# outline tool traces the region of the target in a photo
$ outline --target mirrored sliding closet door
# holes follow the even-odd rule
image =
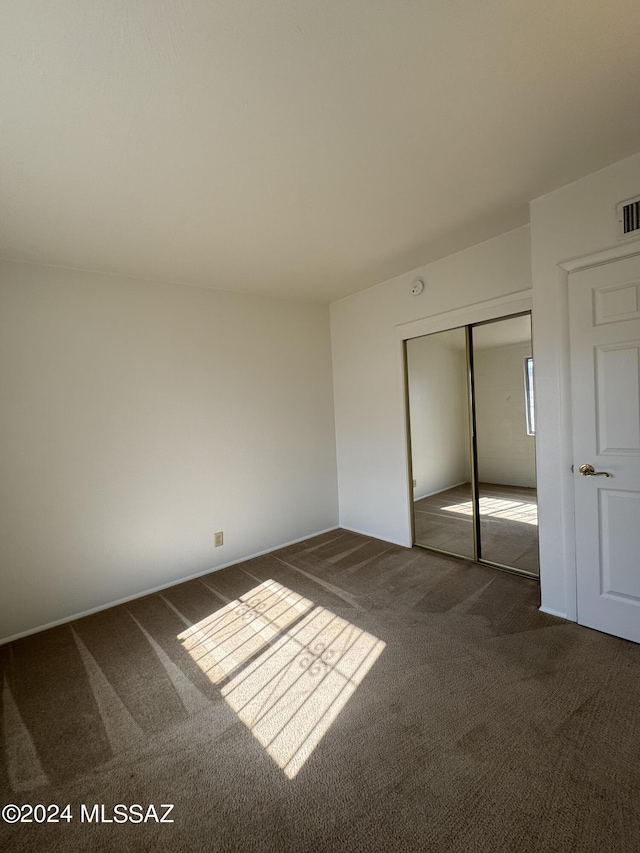
[[[537,507],[535,481],[535,423],[530,313],[419,337],[406,341],[406,364],[412,480],[414,544],[531,576],[538,576]]]
[[[408,340],[406,346],[410,418],[413,491],[414,543],[473,559],[475,555],[472,503],[472,487],[469,424],[469,399],[467,377],[467,348],[465,328],[459,328]]]

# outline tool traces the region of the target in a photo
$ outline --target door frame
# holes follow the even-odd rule
[[[559,613],[543,605],[540,610],[577,622],[578,617],[577,600],[578,568],[576,554],[575,500],[573,478],[571,471],[571,488],[562,489],[563,483],[559,483],[559,489],[563,494],[564,519],[563,524],[566,532],[565,545],[565,553],[567,561],[567,573],[565,577],[566,605],[566,613]],[[561,287],[566,314],[566,335],[567,349],[564,367],[569,376],[571,367],[569,349],[569,296],[568,285],[570,273],[588,269],[640,255],[640,245],[636,242],[624,244],[560,262],[556,266],[561,276],[559,283]],[[571,410],[571,399],[562,414],[563,432],[567,444],[563,449],[563,455],[568,459],[573,459],[573,442]],[[541,585],[543,581],[542,563],[541,561]],[[571,394],[570,381],[568,387]]]

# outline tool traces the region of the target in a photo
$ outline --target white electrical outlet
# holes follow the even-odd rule
[[[417,479],[413,479],[413,486],[414,488],[417,487]]]
[[[221,530],[220,532],[216,532],[214,535],[214,547],[218,547],[223,545],[223,533]]]

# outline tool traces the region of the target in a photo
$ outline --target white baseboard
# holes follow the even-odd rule
[[[469,482],[469,480],[465,480],[440,489],[435,490],[435,491],[418,496],[414,496],[414,501],[422,500],[423,499],[449,490],[465,484]]]
[[[406,548],[411,548],[412,546],[400,541],[392,539],[384,539],[372,533],[350,527],[340,524],[339,527],[343,530],[361,535],[384,542]]]
[[[241,557],[228,563],[201,571],[131,595],[51,622],[4,638],[0,638],[0,646],[33,634],[74,621],[101,611],[144,597],[221,570],[306,540],[338,529],[337,526],[318,531],[261,551]]]
[[[548,607],[540,606],[539,610],[547,614],[569,621],[576,621],[569,618],[567,614],[553,609]]]

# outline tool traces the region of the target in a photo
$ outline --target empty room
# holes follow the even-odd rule
[[[0,14],[0,849],[11,851],[166,851],[526,853],[635,853],[640,847],[640,133],[639,8],[629,1],[342,2],[7,0]]]

